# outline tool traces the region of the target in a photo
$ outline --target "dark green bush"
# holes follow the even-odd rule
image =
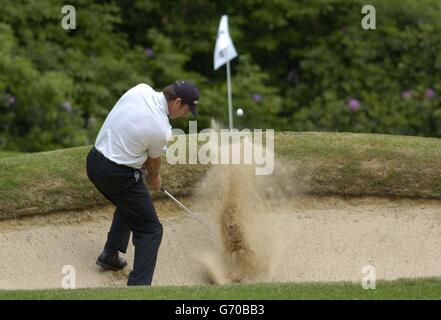
[[[77,29],[68,31],[61,28],[63,2],[55,0],[2,0],[0,11],[0,149],[38,151],[93,143],[102,122],[121,94],[136,83],[145,82],[160,90],[177,78],[193,79],[201,88],[199,129],[209,126],[212,117],[226,125],[228,121],[225,68],[213,71],[213,52],[220,15],[227,13],[230,18],[230,29],[239,57],[232,62],[234,108],[243,107],[246,116],[234,119],[239,127],[254,127],[292,130],[350,131],[432,136],[441,137],[441,37],[441,3],[437,0],[385,0],[381,1],[343,0],[292,0],[194,1],[126,0],[104,1],[74,0],[69,2],[77,10]],[[375,5],[377,30],[363,30],[361,26],[361,8],[366,4]],[[189,118],[172,122],[174,126],[187,129]]]

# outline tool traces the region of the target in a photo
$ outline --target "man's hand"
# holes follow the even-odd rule
[[[161,187],[161,177],[159,174],[155,176],[148,176],[148,185],[155,191],[159,191]]]

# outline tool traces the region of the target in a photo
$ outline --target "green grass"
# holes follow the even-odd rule
[[[293,171],[292,179],[302,186],[302,191],[320,194],[333,194],[355,196],[373,195],[378,196],[428,198],[441,198],[441,171],[439,166],[441,162],[441,139],[371,134],[331,133],[285,133],[276,136],[276,150],[285,157],[294,160],[299,170]]]
[[[277,178],[277,183],[286,187],[287,192],[318,194],[332,194],[346,196],[373,196],[406,197],[439,199],[441,195],[441,139],[430,138],[366,134],[336,133],[297,133],[288,132],[275,134],[276,163],[284,159],[283,165],[275,169],[273,176]],[[57,210],[78,210],[102,204],[107,202],[95,189],[86,176],[86,156],[90,146],[8,157],[0,159],[0,219],[15,217],[31,214],[39,214]],[[210,167],[205,165],[168,165],[164,162],[162,173],[163,184],[175,195],[187,195]],[[154,198],[161,195],[153,194]]]
[[[65,290],[61,289],[41,290],[0,291],[0,299],[90,299],[94,300],[111,299],[186,299],[190,300],[204,299],[208,300],[221,299],[241,300],[252,299],[260,300],[269,299],[378,299],[382,300],[403,299],[441,299],[441,279],[427,279],[384,281],[378,281],[375,289],[366,290],[359,284],[345,282],[327,283],[278,283],[256,284],[242,284],[214,286],[172,287],[140,287],[104,288]]]
[[[20,152],[12,151],[0,151],[0,158],[4,158],[9,157],[17,156],[21,154]]]

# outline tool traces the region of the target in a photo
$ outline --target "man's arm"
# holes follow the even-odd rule
[[[149,186],[153,188],[154,190],[159,191],[161,184],[161,178],[159,173],[161,165],[161,156],[166,155],[167,145],[167,141],[171,135],[171,129],[167,137],[161,137],[153,140],[148,147],[147,152],[148,157],[144,164],[143,163],[143,168],[147,171],[148,175],[148,182]]]
[[[156,191],[160,190],[161,184],[160,170],[161,164],[161,157],[158,157],[154,158],[148,157],[144,164],[143,165],[143,169],[147,170],[148,176],[148,182],[149,186],[153,188]]]
[[[161,164],[161,157],[151,158],[153,157],[148,157],[146,161],[144,163],[143,168],[148,171],[149,176],[155,176],[159,175]]]

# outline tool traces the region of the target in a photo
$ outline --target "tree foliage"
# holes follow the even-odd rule
[[[228,14],[230,18],[230,32],[239,55],[232,63],[234,108],[242,108],[246,116],[234,119],[240,127],[277,129],[370,132],[432,136],[441,137],[441,37],[441,3],[437,0],[403,0],[369,1],[376,9],[376,30],[363,30],[361,26],[361,9],[366,3],[360,0],[263,0],[219,1],[102,0],[98,1],[74,0],[68,3],[76,8],[76,30],[64,30],[61,26],[63,1],[55,0],[2,0],[0,11],[0,149],[38,151],[93,143],[102,122],[121,94],[138,83],[145,82],[159,90],[176,79],[192,79],[201,89],[199,128],[208,127],[212,118],[228,124],[226,76],[224,68],[213,71],[213,52],[220,15]],[[175,126],[187,129],[189,118],[171,122]]]

